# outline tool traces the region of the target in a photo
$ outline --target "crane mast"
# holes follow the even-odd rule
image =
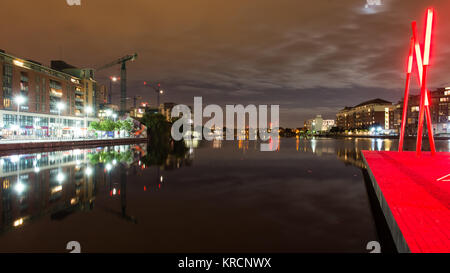
[[[137,56],[137,53],[136,53],[132,55],[127,55],[112,62],[102,66],[96,69],[98,71],[120,64],[121,66],[121,79],[120,77],[121,82],[120,91],[121,89],[120,96],[120,114],[123,115],[126,111],[127,90],[126,85],[127,78],[126,67],[126,62],[136,60]]]

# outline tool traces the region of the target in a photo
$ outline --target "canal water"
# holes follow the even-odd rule
[[[167,145],[162,148],[148,147],[144,144],[12,155],[0,157],[0,252],[69,252],[66,248],[68,241],[78,241],[82,252],[321,252],[366,252],[367,242],[380,240],[380,232],[364,179],[364,165],[360,154],[361,150],[397,150],[397,140],[363,138],[333,139],[329,138],[309,139],[281,138],[277,152],[259,152],[260,144],[254,141],[207,141],[184,144]],[[438,151],[450,151],[450,140],[436,142]],[[407,150],[414,148],[414,139],[406,142]]]

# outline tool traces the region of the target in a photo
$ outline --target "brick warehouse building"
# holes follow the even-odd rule
[[[57,136],[75,137],[84,132],[89,122],[95,120],[98,105],[96,97],[97,84],[93,77],[93,69],[79,69],[60,61],[52,61],[52,68],[46,67],[35,61],[25,60],[0,51],[0,80],[2,88],[0,92],[0,135],[4,138],[15,136],[27,137],[32,136],[42,137]],[[17,97],[25,98],[18,110]]]

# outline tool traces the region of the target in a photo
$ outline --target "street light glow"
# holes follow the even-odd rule
[[[65,178],[63,173],[60,172],[60,174],[59,172],[56,178],[57,182],[61,184],[64,180],[64,178]]]
[[[58,110],[62,110],[65,109],[65,104],[61,102],[58,102],[57,105]]]
[[[26,100],[26,98],[24,96],[20,95],[18,97],[17,95],[14,99],[14,100],[16,103],[16,104],[20,105],[24,103]]]
[[[87,106],[85,107],[85,111],[87,114],[91,114],[93,112],[93,108],[89,106]]]
[[[25,185],[19,180],[16,184],[15,186],[15,190],[19,195],[22,194],[25,189]]]
[[[85,173],[88,177],[89,176],[93,173],[93,171],[91,167],[87,167],[85,171]]]

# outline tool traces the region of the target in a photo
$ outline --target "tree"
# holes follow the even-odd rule
[[[100,122],[94,121],[90,123],[89,128],[91,130],[101,130],[101,127]]]
[[[162,115],[158,113],[152,113],[148,112],[144,114],[145,115],[141,118],[140,122],[144,124],[147,128],[147,134],[149,138],[159,139],[165,142],[169,140],[170,138],[170,128],[171,128],[170,124],[163,115]]]
[[[134,125],[132,121],[128,119],[126,120],[121,121],[120,126],[120,130],[123,130],[129,133],[131,133],[134,127]]]
[[[100,127],[102,131],[114,131],[116,126],[115,122],[110,119],[105,119],[100,122]]]

